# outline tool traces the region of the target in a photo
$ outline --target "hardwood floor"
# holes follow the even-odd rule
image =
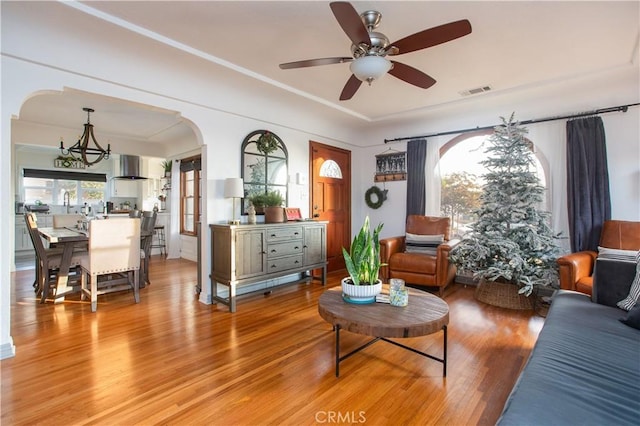
[[[543,318],[527,311],[513,311],[484,305],[474,299],[474,289],[455,284],[444,293],[450,312],[447,378],[443,378],[441,364],[381,341],[340,363],[340,379],[334,376],[334,334],[317,313],[317,300],[325,288],[317,282],[279,287],[267,296],[260,293],[239,297],[238,312],[231,315],[225,306],[199,304],[194,292],[196,274],[194,262],[151,258],[151,285],[141,291],[141,303],[136,305],[130,292],[99,296],[96,314],[76,294],[62,304],[38,304],[32,290],[33,271],[19,271],[13,276],[12,335],[16,348],[16,357],[2,361],[1,421],[3,425],[41,424],[46,425],[103,424],[107,425],[162,424],[192,425],[333,424],[494,424],[543,324]],[[401,341],[420,350],[440,356],[442,352],[442,333]],[[368,337],[343,332],[340,339],[345,352],[367,341]],[[340,274],[330,276],[328,286],[339,285]]]

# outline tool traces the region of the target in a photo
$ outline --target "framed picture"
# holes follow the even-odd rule
[[[376,155],[376,167],[375,180],[376,182],[385,181],[406,180],[406,152],[395,152],[392,153]]]
[[[301,212],[299,208],[285,208],[285,212],[287,220],[288,221],[293,221],[302,219]]]

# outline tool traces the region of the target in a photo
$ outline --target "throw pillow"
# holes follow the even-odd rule
[[[410,253],[419,253],[436,256],[437,252],[437,247],[444,242],[444,234],[434,235],[423,235],[408,233],[405,234],[405,252]]]
[[[631,285],[628,296],[617,304],[620,308],[628,311],[632,309],[636,303],[640,300],[640,252],[638,252],[636,256],[636,272],[635,277]]]
[[[640,304],[636,304],[628,313],[626,317],[620,319],[621,322],[627,325],[636,329],[640,329]]]
[[[635,250],[625,250],[617,249],[602,247],[598,247],[598,258],[630,262],[637,262],[636,258],[640,252]]]

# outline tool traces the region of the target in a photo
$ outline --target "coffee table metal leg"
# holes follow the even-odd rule
[[[447,369],[447,325],[443,326],[443,358],[439,358],[433,355],[426,353],[392,340],[382,337],[377,337],[341,357],[340,353],[339,332],[341,328],[340,325],[332,325],[336,335],[335,358],[335,373],[336,377],[339,377],[339,363],[354,354],[364,349],[379,340],[382,340],[415,353],[439,362],[443,364],[443,377],[446,377]]]
[[[443,346],[443,377],[446,377],[447,367],[447,325],[443,325],[443,337],[444,341]]]

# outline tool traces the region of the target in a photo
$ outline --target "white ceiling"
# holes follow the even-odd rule
[[[377,30],[393,41],[430,27],[461,19],[468,19],[473,27],[470,35],[441,45],[393,58],[429,74],[438,82],[426,91],[387,75],[369,86],[364,83],[350,101],[338,101],[342,88],[350,76],[349,64],[339,64],[282,71],[277,64],[299,60],[350,55],[350,42],[336,21],[326,1],[236,1],[160,2],[138,1],[90,1],[74,6],[119,26],[147,32],[147,36],[178,48],[176,54],[190,50],[202,58],[236,69],[238,78],[246,78],[247,74],[314,102],[320,102],[367,121],[392,120],[410,112],[434,110],[486,94],[463,96],[462,91],[490,85],[492,93],[526,91],[549,83],[584,77],[637,63],[639,30],[639,1],[620,2],[474,1],[374,1],[352,2],[358,12],[374,9],[382,13],[382,21]],[[21,112],[21,118],[28,121],[65,123],[70,127],[80,127],[86,116],[77,105],[91,106],[97,111],[91,121],[103,131],[128,132],[138,138],[150,141],[163,141],[193,132],[176,112],[149,109],[135,104],[124,104],[109,98],[87,100],[83,92],[67,91],[61,95],[36,96],[28,101]],[[118,30],[116,26],[108,25],[101,36],[109,38],[109,29]],[[56,113],[51,114],[53,103],[57,104]]]

